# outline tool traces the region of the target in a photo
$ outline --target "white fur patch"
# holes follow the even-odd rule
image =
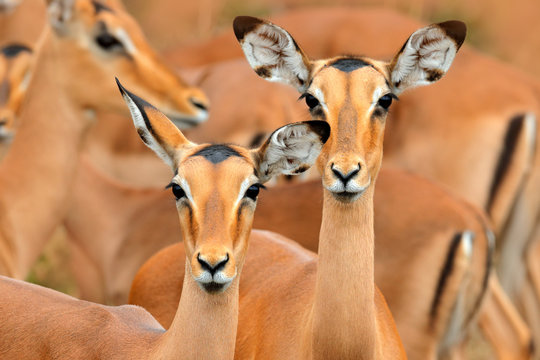
[[[134,44],[127,32],[123,29],[119,28],[115,30],[115,35],[118,39],[123,45],[127,53],[134,55],[137,53],[137,49]]]
[[[195,203],[191,193],[189,184],[188,183],[184,178],[180,178],[179,176],[175,176],[176,180],[180,185],[190,203],[192,207],[196,209],[197,207],[196,203]]]
[[[529,161],[532,162],[534,157],[535,147],[538,146],[537,141],[538,141],[537,136],[537,121],[536,117],[534,113],[527,113],[525,116],[524,126],[526,135],[526,139],[529,150],[530,157]]]
[[[302,54],[297,49],[291,36],[284,29],[272,24],[260,24],[254,31],[247,33],[242,41],[241,45],[245,55],[251,67],[255,70],[264,68],[268,71],[270,76],[265,78],[270,81],[274,81],[284,83],[293,86],[303,93],[310,72],[304,63]]]
[[[430,84],[434,80],[428,80],[433,73],[440,73],[439,78],[447,72],[454,59],[457,52],[457,46],[453,39],[447,36],[445,32],[436,25],[432,25],[425,28],[420,29],[413,33],[407,42],[401,54],[399,54],[391,75],[392,85],[396,86],[396,90],[400,92],[408,88],[417,86]]]
[[[368,112],[370,115],[373,111],[378,102],[382,95],[384,90],[382,89],[384,88],[377,88],[373,93],[372,102],[369,109],[368,108]]]
[[[268,180],[273,176],[280,174],[294,175],[297,170],[303,166],[310,166],[314,163],[320,152],[323,145],[318,134],[310,131],[309,126],[304,124],[289,124],[275,131],[272,135],[262,162],[259,169],[264,181]]]
[[[464,231],[462,234],[463,251],[465,256],[468,258],[472,257],[474,246],[473,248],[474,233],[471,231]]]
[[[242,182],[238,196],[235,203],[235,207],[237,207],[239,203],[243,198],[245,193],[252,183],[251,179],[247,178]]]

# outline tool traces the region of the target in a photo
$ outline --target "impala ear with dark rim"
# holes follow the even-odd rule
[[[298,91],[303,93],[306,89],[310,75],[311,63],[307,57],[289,33],[280,27],[267,21],[252,17],[246,16],[239,16],[234,19],[233,26],[234,32],[250,65],[259,76],[267,80],[284,83],[295,87]]]
[[[466,34],[466,26],[463,22],[457,21],[449,21],[431,25],[418,30],[412,34],[392,61],[389,66],[391,76],[391,80],[394,92],[398,94],[407,89],[417,86],[430,84],[438,80],[444,76],[449,69],[457,52],[464,41]]]
[[[290,175],[294,175],[299,174],[309,169],[315,162],[323,146],[329,138],[330,132],[330,127],[328,123],[324,121],[306,121],[286,125],[274,131],[268,138],[260,148],[251,151],[256,163],[257,175],[262,182],[266,182],[273,177],[281,174]]]
[[[172,168],[176,170],[176,158],[179,152],[194,145],[186,139],[180,130],[161,112],[149,103],[128,91],[121,84],[117,78],[116,80],[117,84],[124,99],[127,104],[137,131],[143,142],[150,148],[164,161]]]

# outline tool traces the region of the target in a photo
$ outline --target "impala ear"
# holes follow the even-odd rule
[[[74,8],[75,4],[75,0],[47,0],[49,21],[52,27],[57,33],[61,33],[65,31],[68,24],[73,17]]]
[[[295,87],[298,91],[303,93],[306,89],[310,75],[311,63],[307,57],[289,33],[280,27],[269,22],[257,18],[245,16],[240,16],[235,18],[233,25],[234,32],[250,65],[259,76],[267,80],[284,83]]]
[[[124,88],[116,78],[117,84],[123,97],[129,108],[134,123],[138,133],[144,143],[150,148],[165,162],[175,171],[177,163],[177,158],[180,152],[195,145],[188,141],[177,127],[161,112],[153,106],[144,100],[133,94]]]
[[[326,121],[306,121],[286,125],[274,131],[260,148],[251,151],[256,163],[257,175],[262,182],[266,182],[273,177],[281,174],[292,175],[299,174],[310,168],[315,162],[323,146],[328,139],[330,134],[330,127]]]
[[[417,86],[430,84],[438,80],[444,76],[450,67],[458,50],[464,41],[466,33],[466,26],[463,22],[457,21],[449,21],[441,23],[434,24],[418,30],[412,34],[392,61],[389,66],[391,76],[391,80],[394,92],[398,94],[407,89]]]

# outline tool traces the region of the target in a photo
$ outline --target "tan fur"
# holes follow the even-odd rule
[[[475,308],[483,295],[483,284],[485,280],[488,243],[481,219],[477,211],[425,180],[397,171],[383,168],[379,176],[375,196],[375,278],[387,300],[403,340],[409,359],[422,359],[435,355],[439,346],[447,331],[448,318],[452,313],[454,301],[458,293],[449,287],[445,287],[442,294],[442,303],[448,302],[449,307],[438,308],[433,324],[429,314],[442,267],[451,241],[454,234],[465,229],[474,231],[475,236],[469,274],[463,283],[467,287],[461,291],[466,297],[464,310],[461,315],[464,337],[474,314]],[[313,251],[317,251],[321,212],[322,187],[317,180],[302,184],[293,184],[269,189],[262,193],[253,227],[278,232],[289,238],[296,239],[303,246]],[[175,292],[168,291],[173,283],[182,278],[182,257],[177,254],[182,245],[176,245],[167,250],[163,250],[146,263],[135,278],[130,295],[130,302],[145,307],[164,327],[168,327],[175,311],[180,294],[180,288]],[[257,245],[253,241],[241,282],[248,281],[260,267],[250,254]],[[173,226],[175,219],[169,216],[167,230],[178,235],[169,237],[169,245],[180,235]],[[504,335],[491,343],[493,347],[508,344]],[[523,341],[521,351],[526,354],[529,346],[528,341]],[[166,211],[161,215],[155,214],[156,218],[164,219]],[[417,214],[422,214],[422,222],[416,221]],[[240,286],[240,297],[244,292],[244,287]],[[247,307],[241,303],[240,313]],[[414,213],[408,207],[414,203]],[[482,317],[490,314],[483,310]],[[400,213],[400,217],[390,215]],[[426,265],[431,271],[425,271]]]
[[[0,232],[4,249],[10,249],[3,257],[5,264],[0,265],[4,274],[19,278],[24,277],[54,229],[65,214],[69,194],[77,166],[77,156],[87,129],[91,123],[87,110],[108,109],[125,113],[125,108],[117,93],[113,75],[125,74],[126,82],[164,108],[174,113],[199,116],[201,111],[185,103],[194,96],[203,104],[206,100],[200,90],[187,86],[159,60],[149,47],[136,24],[121,8],[115,8],[113,12],[102,11],[97,13],[89,0],[77,0],[73,6],[72,17],[64,21],[62,29],[46,27],[36,48],[36,68],[20,118],[20,127],[11,148],[0,167],[0,183],[3,189],[0,205]],[[127,56],[108,57],[92,46],[85,48],[79,44],[89,40],[93,41],[94,27],[100,21],[107,24],[109,29],[124,29],[139,51],[131,60]],[[73,74],[77,74],[77,81],[73,81]]]
[[[175,172],[173,182],[183,184],[187,197],[177,197],[177,207],[184,243],[186,258],[185,275],[182,287],[183,295],[179,303],[175,319],[167,332],[142,308],[131,306],[109,307],[78,300],[48,289],[0,276],[0,289],[5,300],[0,307],[0,354],[2,358],[35,359],[233,359],[238,311],[238,281],[244,260],[256,202],[243,196],[245,182],[253,183],[259,180],[252,170],[260,167],[271,148],[267,146],[251,151],[238,147],[231,148],[238,154],[215,164],[197,153],[209,145],[196,145],[187,141],[171,122],[154,108],[147,107],[143,110],[151,123],[147,128],[175,161],[172,167]],[[201,259],[209,266],[221,263],[225,253],[227,259],[222,267],[216,267],[216,272],[229,279],[229,286],[215,292],[202,290],[198,278],[201,274],[207,273]],[[330,128],[324,123],[326,133]]]

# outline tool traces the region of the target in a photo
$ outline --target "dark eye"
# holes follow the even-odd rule
[[[258,195],[261,187],[259,184],[253,184],[255,185],[251,185],[247,190],[244,197],[247,197],[253,200],[254,201],[256,201]]]
[[[378,100],[378,105],[382,107],[383,109],[387,110],[390,106],[392,103],[392,96],[389,94],[387,94],[383,96]]]
[[[319,101],[315,97],[310,94],[306,94],[305,97],[305,101],[307,105],[310,109],[312,109],[319,105]]]
[[[122,43],[116,38],[110,34],[108,33],[104,33],[99,35],[95,38],[96,43],[103,49],[107,51],[111,51],[116,49],[121,50],[124,48]]]
[[[176,200],[178,200],[185,197],[186,195],[183,189],[178,185],[173,183],[171,186],[172,188],[173,195],[175,196]]]

